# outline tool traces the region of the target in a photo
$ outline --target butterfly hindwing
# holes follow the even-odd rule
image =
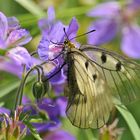
[[[112,97],[109,90],[108,86],[107,86],[102,74],[98,70],[95,64],[91,61],[90,61],[88,57],[76,48],[71,48],[70,53],[67,53],[68,73],[68,86],[69,90],[67,91],[68,99],[67,111],[66,112],[68,117],[72,123],[74,125],[81,128],[98,128],[104,125],[107,121],[109,117],[110,112],[112,109],[113,104],[112,103]]]
[[[140,98],[140,92],[139,94],[140,88],[139,84],[140,80],[140,65],[119,55],[113,52],[108,51],[101,48],[95,47],[89,45],[85,45],[81,47],[80,50],[88,55],[89,59],[95,64],[97,68],[101,73],[106,81],[109,87],[112,94],[113,95],[119,99],[124,103],[128,103],[135,100]]]

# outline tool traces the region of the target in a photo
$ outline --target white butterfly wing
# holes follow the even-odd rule
[[[101,48],[95,47],[89,45],[85,45],[81,47],[80,50],[88,55],[88,56],[96,66],[97,68],[103,76],[112,94],[113,95],[119,99],[124,103],[130,103],[131,101],[135,101],[136,99],[140,99],[140,83],[139,85],[140,79],[140,65],[115,53],[113,52],[108,51]]]
[[[89,59],[86,55],[82,54],[78,49],[72,48],[70,52],[67,57],[68,65],[68,89],[69,89],[66,94],[68,95],[68,103],[66,112],[68,117],[72,123],[74,125],[81,128],[98,128],[104,125],[107,121],[109,117],[110,112],[112,109],[113,104],[112,101],[112,96],[110,93],[109,89],[103,76],[97,68],[95,64],[91,61]]]

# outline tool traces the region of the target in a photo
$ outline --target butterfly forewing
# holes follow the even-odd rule
[[[107,121],[109,117],[110,112],[112,109],[113,104],[112,101],[112,96],[104,78],[102,73],[98,70],[96,64],[91,61],[86,55],[79,50],[75,48],[71,48],[71,49],[68,54],[67,52],[68,73],[68,87],[67,94],[69,98],[68,99],[67,111],[66,112],[68,117],[72,123],[74,125],[81,128],[98,128],[104,125]]]
[[[89,58],[96,66],[96,67],[100,72],[103,76],[105,81],[106,81],[109,88],[113,96],[118,98],[124,103],[128,103],[131,101],[133,101],[140,98],[140,88],[139,84],[140,80],[140,65],[119,55],[113,52],[112,52],[99,48],[88,45],[85,45],[80,48],[80,50],[85,53]]]

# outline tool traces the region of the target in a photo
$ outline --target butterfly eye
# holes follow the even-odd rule
[[[68,44],[68,40],[65,40],[64,43],[66,46]]]

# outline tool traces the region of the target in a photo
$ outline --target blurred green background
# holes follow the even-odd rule
[[[68,24],[73,16],[77,18],[80,25],[80,27],[78,33],[79,34],[86,32],[89,25],[94,19],[86,16],[86,12],[92,8],[99,3],[107,1],[108,0],[0,0],[0,11],[2,11],[6,16],[11,17],[9,16],[14,16],[18,18],[22,27],[28,29],[33,37],[33,40],[27,45],[26,46],[27,48],[30,52],[36,49],[38,42],[39,44],[40,35],[40,31],[37,25],[37,21],[41,18],[47,16],[47,10],[48,6],[52,5],[55,7],[57,20],[58,19],[63,21],[63,23]],[[134,140],[139,138],[140,140],[140,132],[139,128],[140,124],[140,111],[139,107],[140,105],[140,101],[137,101],[133,103],[128,105],[127,106],[128,110],[132,113],[131,114],[123,112],[123,116],[117,111],[115,115],[116,118],[119,118],[118,128],[124,128],[123,134],[122,135],[121,140]],[[12,75],[8,74],[4,72],[0,72],[0,105],[9,108],[12,106],[19,80],[18,78]],[[62,127],[67,131],[71,133],[75,136],[76,136],[77,140],[95,140],[99,139],[98,136],[98,130],[86,129],[88,130],[76,128],[69,123],[68,119],[64,119],[63,121],[63,125]],[[103,46],[105,47],[121,53],[120,48],[120,41],[119,37]],[[77,40],[81,43],[86,43],[86,37],[82,37]],[[29,84],[26,90],[27,95],[32,96],[31,94],[30,87],[31,85]],[[105,137],[104,140],[108,140]],[[31,139],[33,138],[29,138],[27,139]],[[7,87],[8,84],[8,89]]]

